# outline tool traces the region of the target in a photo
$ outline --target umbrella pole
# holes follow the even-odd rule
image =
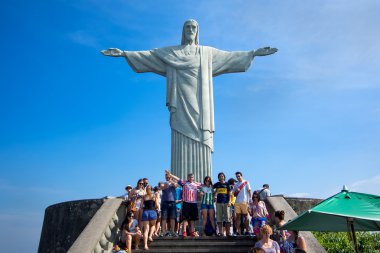
[[[347,218],[347,223],[349,228],[349,232],[350,238],[351,239],[353,243],[354,249],[356,253],[360,253],[358,246],[357,241],[356,235],[354,227],[353,220],[352,218]]]

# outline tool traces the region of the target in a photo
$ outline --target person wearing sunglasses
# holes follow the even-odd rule
[[[128,211],[127,214],[126,218],[122,225],[122,237],[121,241],[125,243],[126,247],[124,248],[130,253],[131,253],[132,246],[132,242],[134,243],[134,247],[137,251],[139,248],[139,243],[142,236],[141,230],[140,229],[138,225],[138,220],[134,219],[134,215],[132,211]]]
[[[130,196],[130,200],[131,200],[133,204],[133,208],[132,211],[134,211],[134,214],[138,221],[141,226],[141,221],[142,209],[141,209],[143,198],[146,194],[146,189],[145,191],[144,183],[143,179],[139,179],[135,188],[131,191]]]

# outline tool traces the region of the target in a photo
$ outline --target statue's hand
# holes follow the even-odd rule
[[[254,51],[254,56],[264,56],[273,54],[277,52],[278,50],[277,48],[265,47],[264,48],[260,48]]]
[[[110,49],[103,50],[100,52],[104,55],[114,57],[118,57],[123,56],[123,51],[117,48],[108,48]]]

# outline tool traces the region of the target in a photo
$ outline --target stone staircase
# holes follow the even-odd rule
[[[206,237],[190,237],[182,238],[184,237],[170,238],[158,238],[149,244],[150,249],[148,252],[153,253],[169,253],[173,252],[178,253],[204,253],[208,252],[213,253],[247,253],[249,248],[253,247],[256,241],[256,238],[251,236],[223,237],[208,236]],[[132,253],[138,253],[147,252],[147,251],[141,249],[143,245],[140,243],[140,250],[132,250]]]
[[[120,228],[125,216],[125,207],[122,203],[122,199],[116,198],[106,198],[102,199],[65,202],[48,207],[45,212],[45,218],[42,231],[38,253],[112,253],[113,246],[120,234]],[[159,238],[151,243],[149,252],[176,252],[180,253],[193,252],[211,252],[215,253],[220,252],[226,253],[243,252],[248,252],[249,248],[253,247],[256,241],[254,237],[238,236],[240,237],[213,237]],[[273,215],[274,210],[285,210],[287,220],[297,216],[295,211],[296,207],[302,211],[307,210],[316,203],[310,203],[304,206],[299,204],[305,200],[296,200],[294,199],[289,202],[282,196],[272,196],[267,199],[267,207],[269,212]],[[302,232],[301,234],[306,239],[308,246],[308,253],[323,253],[327,252],[323,248],[310,232]],[[140,250],[143,246],[141,242],[139,250],[132,250],[133,253],[146,252],[145,250]],[[294,202],[292,205],[288,204]]]

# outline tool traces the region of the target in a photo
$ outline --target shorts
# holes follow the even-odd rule
[[[182,211],[182,215],[184,220],[187,220],[194,221],[199,219],[198,214],[198,210],[197,203],[193,203],[183,202]]]
[[[149,221],[156,220],[157,218],[157,212],[154,210],[144,210],[142,214],[141,222],[142,221]]]
[[[231,222],[231,213],[230,208],[228,205],[228,203],[216,203],[216,212],[217,222],[220,223],[224,221],[227,222]]]
[[[236,214],[241,214],[245,215],[248,214],[248,203],[246,202],[237,203],[235,202],[234,210]]]
[[[201,204],[201,210],[207,209],[208,210],[212,210],[210,209],[214,210],[214,205],[212,204],[213,205]]]
[[[175,219],[176,217],[176,205],[175,201],[162,201],[161,206],[161,215],[162,219]]]

